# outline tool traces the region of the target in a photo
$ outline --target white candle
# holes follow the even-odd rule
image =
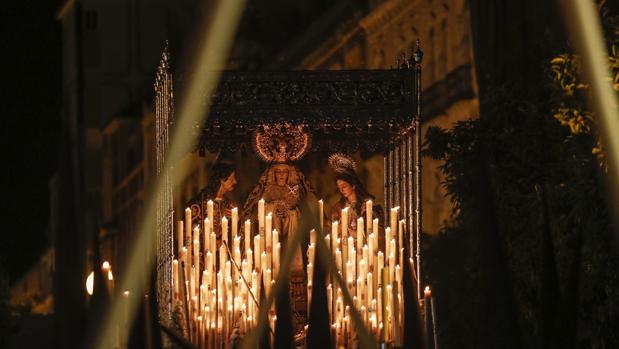
[[[251,222],[250,220],[246,220],[244,224],[244,248],[246,252],[251,249]]]
[[[369,235],[371,231],[371,226],[370,222],[372,222],[373,216],[373,201],[371,200],[367,200],[366,203],[366,214],[367,230],[367,234]]]
[[[362,217],[357,218],[357,236],[356,247],[357,251],[361,252],[364,243],[363,239],[364,231],[364,221]]]
[[[376,234],[372,232],[369,236],[368,242],[369,268],[372,272],[373,271],[375,266],[376,246]]]
[[[185,240],[190,247],[193,241],[192,237],[192,218],[191,220],[192,215],[191,210],[190,208],[186,208],[185,211]]]
[[[342,236],[343,238],[347,238],[348,236],[348,212],[349,208],[347,207],[345,207],[341,212],[341,223]]]
[[[333,221],[335,222],[332,222],[332,231],[331,242],[331,246],[332,254],[337,248],[337,246],[336,245],[339,232],[339,224],[337,221]]]
[[[390,255],[390,242],[392,238],[391,229],[390,227],[386,227],[385,230],[385,255],[388,256]]]
[[[390,227],[392,231],[392,233],[397,234],[397,227],[398,217],[399,207],[395,207],[391,209],[390,214]]]
[[[231,221],[232,226],[231,230],[232,234],[232,237],[236,237],[238,234],[238,208],[234,207],[231,212],[232,218],[231,216],[232,223]]]
[[[193,230],[193,239],[194,241],[198,241],[198,246],[200,246],[200,234],[201,236],[199,226],[198,224]],[[198,256],[199,258],[199,253],[200,251],[198,248]]]
[[[255,251],[254,255],[255,261],[254,260],[255,267],[259,272],[261,269],[261,255],[262,251],[261,246],[261,238],[258,234],[254,236],[254,251]]]
[[[322,229],[324,225],[324,204],[322,199],[321,199],[319,200],[318,201],[319,211],[319,215],[320,229]]]
[[[372,221],[372,229],[373,233],[378,234],[379,220],[380,219],[376,218]]]
[[[375,288],[373,281],[373,276],[372,272],[368,272],[366,277],[367,287],[367,297],[366,295],[367,300],[368,308],[372,307],[373,294],[374,286]]]
[[[264,228],[265,210],[265,202],[263,198],[261,198],[258,203],[258,215],[259,229],[259,233],[261,233]]]
[[[281,243],[277,242],[275,246],[273,257],[274,270],[275,274],[275,277],[276,279],[279,273],[280,265]]]
[[[262,252],[262,253],[260,257],[260,263],[262,267],[262,269],[268,269],[267,256],[266,252]]]
[[[179,281],[179,263],[177,259],[174,259],[172,263],[173,277],[173,285],[174,295],[173,295],[175,300],[178,299],[180,290]]]
[[[224,215],[221,220],[222,237],[222,241],[226,242],[227,245],[228,241],[228,220]]]
[[[212,253],[216,253],[217,250],[216,235],[214,232],[211,232],[210,237],[210,242],[209,244],[210,250]],[[211,225],[212,227],[212,223],[211,221]]]
[[[265,229],[265,244],[266,248],[265,251],[270,252],[272,247],[272,213],[270,212],[266,214]]]
[[[203,226],[204,228],[204,251],[211,251],[213,247],[210,244],[210,236],[211,232],[210,227],[210,220],[207,218],[205,218]]]
[[[178,220],[177,231],[177,244],[178,256],[180,256],[180,253],[184,244],[184,225],[182,220],[180,220],[179,222]]]
[[[214,219],[214,204],[212,200],[208,200],[207,203],[207,217],[209,220],[210,226],[209,230],[212,232],[213,231]]]
[[[311,229],[310,232],[310,244],[316,244],[317,234],[317,233],[315,229]]]

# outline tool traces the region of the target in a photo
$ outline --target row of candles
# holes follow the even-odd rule
[[[232,209],[230,231],[228,217],[221,217],[221,244],[217,243],[217,234],[213,229],[214,209],[212,200],[207,202],[207,217],[200,225],[192,226],[192,214],[189,208],[185,210],[185,220],[177,222],[177,258],[172,261],[174,306],[185,314],[187,320],[187,337],[199,348],[226,348],[235,327],[243,335],[256,326],[261,303],[261,287],[267,297],[278,275],[280,267],[281,247],[279,232],[272,228],[272,214],[265,211],[265,200],[258,200],[258,233],[252,237],[252,222],[248,220],[243,223],[243,240],[239,228],[238,209]],[[390,209],[390,226],[384,229],[384,246],[379,246],[380,239],[379,220],[373,217],[372,201],[366,201],[366,216],[356,218],[356,231],[349,231],[349,218],[354,220],[348,207],[342,210],[340,221],[331,222],[331,230],[324,238],[348,291],[353,298],[353,305],[361,315],[362,320],[377,341],[397,345],[402,343],[403,318],[402,277],[404,220],[398,220],[399,208]],[[327,282],[327,296],[332,335],[337,346],[352,347],[355,335],[349,305],[345,304],[341,289],[331,277]],[[316,230],[311,230],[307,267],[308,310],[310,306],[317,237]],[[276,321],[275,310],[273,305],[268,312],[269,325],[273,330]],[[321,226],[324,218],[323,201],[318,201]]]

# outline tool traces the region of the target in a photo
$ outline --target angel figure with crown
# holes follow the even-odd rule
[[[298,231],[298,225],[301,214],[299,206],[313,190],[303,173],[292,163],[301,158],[309,149],[311,140],[309,134],[305,132],[301,126],[295,126],[287,124],[265,125],[254,134],[253,142],[255,153],[269,165],[259,179],[244,205],[243,212],[248,215],[256,214],[259,199],[265,199],[265,213],[271,213],[273,228],[277,230],[280,236],[282,253],[286,248],[287,244]],[[303,258],[305,249],[302,244],[297,247],[291,266],[289,274],[294,326],[298,333],[302,331],[307,322],[307,300],[306,277]]]

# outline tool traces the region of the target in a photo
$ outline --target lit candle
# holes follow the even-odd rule
[[[368,223],[367,226],[367,234],[369,235],[371,232],[371,226],[370,222],[372,222],[373,216],[373,201],[371,200],[367,200],[366,203],[366,222]]]
[[[258,234],[254,236],[254,249],[255,253],[254,254],[255,262],[254,260],[255,267],[259,272],[261,269],[261,255],[262,251],[261,246],[261,238]]]
[[[339,225],[338,221],[333,221],[332,223],[332,227],[331,245],[332,254],[337,248],[337,246],[336,245],[339,232]]]
[[[315,229],[311,229],[310,232],[310,245],[312,244],[316,245],[317,233]]]
[[[379,250],[378,255],[377,267],[375,270],[377,274],[377,275],[380,279],[380,272],[384,267],[384,256],[382,252],[380,251]]]
[[[196,239],[199,243],[200,245],[200,232],[199,225],[195,225],[197,226],[193,229],[193,240],[196,241]],[[198,251],[198,256],[199,254],[199,249]]]
[[[267,256],[266,252],[263,251],[260,258],[260,262],[263,269],[269,269],[268,266],[267,260]]]
[[[364,243],[363,239],[364,231],[364,221],[362,217],[357,218],[357,236],[356,247],[357,251],[361,252]]]
[[[180,288],[179,285],[179,264],[177,259],[174,259],[172,263],[173,277],[173,282],[174,298],[176,301],[179,297]]]
[[[319,212],[319,216],[320,228],[322,229],[324,225],[324,204],[322,199],[320,199],[319,201],[318,199]]]
[[[378,233],[379,222],[378,218],[375,218],[372,222],[372,229],[373,233],[379,234]]]
[[[265,251],[270,252],[272,247],[272,213],[270,212],[266,214],[265,229],[265,247],[266,247]]]
[[[212,231],[210,235],[210,240],[209,247],[210,245],[210,250],[212,253],[216,253],[217,251],[216,235],[215,232]],[[212,227],[212,222],[210,222],[210,223]]]
[[[187,243],[190,247],[193,241],[193,240],[191,236],[192,230],[192,214],[191,210],[188,206],[185,210],[185,238],[187,242]]]
[[[210,226],[209,231],[213,232],[214,218],[214,204],[212,200],[208,200],[207,203],[207,217],[209,220]]]
[[[195,269],[194,272],[196,275],[195,280],[196,278],[196,287],[198,287],[199,276],[200,270],[200,260],[199,262],[200,254],[200,250],[199,252],[200,245],[198,240],[194,240],[193,243],[193,264]]]
[[[274,270],[276,279],[279,274],[280,264],[281,244],[282,243],[277,242],[275,246],[273,257]]]
[[[367,294],[366,296],[367,300],[368,308],[371,308],[372,306],[373,295],[374,285],[373,280],[373,276],[372,272],[368,272],[366,276],[367,288]]]
[[[341,252],[339,248],[336,248],[335,255],[336,260],[336,264],[338,271],[342,271],[342,256]]]
[[[372,272],[373,271],[375,266],[376,244],[376,234],[372,232],[369,236],[368,243],[368,254],[369,268]]]
[[[250,220],[246,220],[244,224],[244,232],[245,236],[244,241],[244,247],[246,252],[251,249],[251,222]]]
[[[262,232],[264,228],[265,210],[265,201],[262,197],[258,202],[258,215],[259,229],[259,233],[261,233]]]
[[[390,254],[390,242],[392,238],[392,232],[390,227],[386,227],[385,230],[385,255],[388,257]]]
[[[343,238],[347,238],[348,234],[348,213],[349,209],[350,208],[346,207],[341,211],[341,218],[342,228],[341,226],[342,232],[342,236]]]
[[[231,212],[232,218],[231,216],[232,223],[231,221],[232,226],[231,230],[232,234],[232,237],[236,237],[238,234],[238,208],[234,207]]]
[[[390,214],[390,227],[392,231],[393,234],[397,234],[398,221],[399,207],[395,207],[391,209]]]
[[[228,241],[228,220],[224,215],[221,220],[222,237],[222,241],[226,242],[227,245]]]
[[[399,221],[398,238],[398,250],[397,248],[399,258],[399,260],[401,256],[400,251],[404,246],[404,240],[403,242],[405,225],[405,220],[401,220]]]
[[[184,247],[184,234],[183,222],[181,219],[179,222],[178,220],[177,235],[177,247],[178,255],[179,257],[181,252],[183,245]]]
[[[211,251],[213,248],[210,243],[210,236],[211,232],[210,227],[210,220],[207,218],[205,218],[203,226],[204,228],[204,251]]]

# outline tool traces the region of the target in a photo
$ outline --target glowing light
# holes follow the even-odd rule
[[[89,295],[93,295],[94,289],[94,272],[91,272],[88,276],[86,280],[86,290]]]

